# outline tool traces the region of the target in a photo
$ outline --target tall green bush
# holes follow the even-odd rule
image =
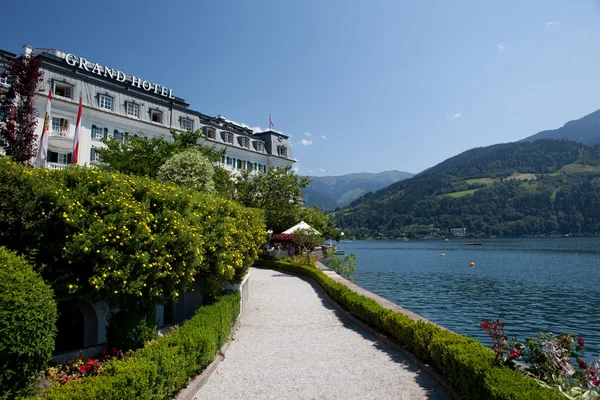
[[[207,157],[203,155],[201,151],[197,149],[189,149],[174,155],[165,162],[160,168],[157,175],[158,179],[164,182],[171,182],[198,190],[202,192],[210,193],[214,192],[215,188],[213,180],[214,170],[213,166]]]
[[[225,199],[196,191],[143,178],[85,168],[69,168],[59,171],[25,168],[2,158],[0,162],[0,224],[5,228],[0,233],[0,243],[32,258],[46,280],[51,283],[57,295],[83,295],[105,299],[111,306],[132,309],[147,309],[155,305],[177,300],[180,291],[188,289],[193,282],[199,283],[206,295],[213,296],[220,292],[228,282],[240,280],[256,258],[266,231],[261,211],[245,208]]]
[[[25,260],[0,246],[0,399],[10,399],[29,394],[35,378],[51,358],[56,331],[57,309],[52,290],[44,283],[42,279]]]

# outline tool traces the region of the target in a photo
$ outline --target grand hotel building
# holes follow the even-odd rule
[[[246,170],[266,172],[267,168],[292,165],[295,161],[292,156],[288,136],[275,131],[254,132],[250,129],[234,123],[220,116],[212,117],[190,109],[184,99],[174,96],[170,88],[100,64],[72,54],[53,49],[35,49],[24,45],[24,54],[39,59],[44,74],[35,105],[38,114],[37,135],[41,135],[46,104],[49,92],[53,92],[47,167],[52,168],[63,168],[71,161],[73,142],[80,92],[83,100],[83,110],[81,122],[79,164],[94,164],[100,161],[96,149],[102,146],[101,140],[111,138],[125,141],[128,135],[140,135],[148,138],[159,137],[170,138],[170,130],[182,131],[202,129],[203,135],[200,144],[227,150],[218,164],[234,174]],[[17,56],[12,53],[0,50],[0,73]],[[6,79],[0,79],[0,86],[9,83]]]

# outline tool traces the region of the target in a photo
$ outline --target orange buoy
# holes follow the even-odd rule
[[[445,254],[443,253],[442,252],[441,257],[445,257]]]
[[[475,263],[474,262],[470,262],[469,266],[472,267],[476,266],[475,265]]]

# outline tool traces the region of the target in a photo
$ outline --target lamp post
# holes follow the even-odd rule
[[[270,243],[271,237],[273,233],[273,230],[271,229],[269,229],[267,230],[268,238],[269,243]]]
[[[341,235],[342,240],[343,240],[344,234],[343,230],[340,235]]]

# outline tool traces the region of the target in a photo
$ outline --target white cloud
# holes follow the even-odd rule
[[[312,143],[312,141],[307,139],[303,139],[299,142],[303,145],[311,145]]]
[[[456,119],[461,118],[461,112],[458,112],[458,113],[451,116],[452,119]]]
[[[321,135],[321,137],[323,140],[327,140],[327,137],[325,135]]]
[[[309,132],[305,132],[304,135],[308,137],[311,137],[313,135]]]
[[[589,34],[589,32],[582,32],[581,35],[584,36],[588,36]]]
[[[323,168],[319,168],[320,172],[325,173],[325,170]]]
[[[556,21],[548,21],[544,24],[547,26],[551,26],[556,25],[559,23]]]
[[[497,49],[500,51],[504,50],[505,49],[505,45],[501,44],[496,44]]]
[[[314,170],[308,170],[308,173],[314,173]]]

